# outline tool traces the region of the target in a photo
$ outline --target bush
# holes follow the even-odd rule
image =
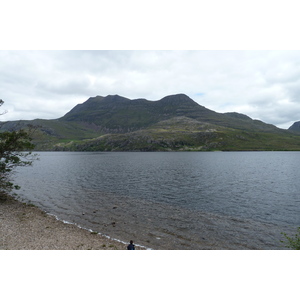
[[[300,250],[300,227],[298,227],[297,231],[299,232],[294,235],[296,236],[290,237],[285,233],[282,233],[286,239],[285,241],[280,241],[286,245],[286,247],[295,250]]]
[[[30,132],[22,129],[17,131],[4,132],[0,132],[0,190],[2,193],[14,189],[18,189],[19,187],[11,182],[11,176],[14,169],[19,166],[26,166],[31,165],[33,161],[35,156],[30,152],[35,146],[31,143]],[[4,103],[1,99],[0,101],[0,107]]]

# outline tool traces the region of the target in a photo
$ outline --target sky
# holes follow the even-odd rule
[[[30,0],[26,1],[12,0],[2,6],[0,56],[0,97],[3,101],[1,121],[13,120],[52,119],[61,117],[75,106],[93,96],[120,95],[130,99],[143,98],[150,100],[158,100],[168,95],[184,93],[201,105],[217,112],[238,112],[282,128],[287,128],[300,119],[300,45],[296,38],[299,28],[296,2],[292,0],[280,1],[246,1],[229,0],[225,2],[218,0],[204,1],[186,0],[184,6],[181,1],[154,0],[143,5],[137,0],[120,1],[114,0],[108,2],[90,0],[82,1],[57,0],[45,1]]]
[[[49,50],[0,50],[0,97],[5,103],[1,109],[8,112],[0,118],[4,120],[31,120],[36,118],[49,119],[59,118],[65,114],[77,104],[82,103],[90,97],[112,95],[117,94],[131,99],[144,98],[150,100],[158,100],[168,95],[184,93],[201,105],[217,112],[238,112],[277,126],[281,128],[288,128],[294,121],[300,121],[300,51],[296,50],[259,51],[253,50],[147,50]]]

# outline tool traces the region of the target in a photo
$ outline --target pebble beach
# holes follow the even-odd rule
[[[128,245],[119,241],[108,238],[97,233],[79,227],[73,224],[68,224],[58,220],[53,216],[47,214],[35,206],[28,205],[20,202],[10,197],[0,198],[0,250],[126,250]],[[135,250],[145,249],[137,246]]]

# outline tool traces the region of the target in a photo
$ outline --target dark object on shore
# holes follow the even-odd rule
[[[131,240],[129,245],[127,246],[127,250],[135,250],[135,245],[134,245],[132,240]]]

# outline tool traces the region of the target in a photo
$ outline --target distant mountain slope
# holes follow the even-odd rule
[[[159,151],[184,150],[300,150],[300,136],[290,131],[284,130],[277,127],[235,112],[231,113],[218,113],[203,107],[184,94],[169,95],[157,101],[151,101],[144,99],[131,100],[117,95],[101,96],[92,97],[83,103],[77,105],[61,118],[53,120],[42,120],[5,122],[1,124],[1,130],[13,130],[24,128],[29,125],[35,127],[33,138],[37,150],[105,151]]]
[[[91,123],[101,127],[105,132],[128,132],[144,128],[163,120],[178,116],[192,116],[199,117],[202,115],[209,115],[210,111],[199,105],[187,96],[182,94],[179,95],[169,96],[157,101],[151,101],[143,99],[130,100],[126,98],[117,95],[104,97],[99,96],[90,98],[85,102],[76,106],[69,112],[59,120],[63,121],[70,121]]]
[[[198,121],[194,119],[185,117],[175,117],[170,119],[162,121],[143,129],[121,134],[119,133],[113,133],[105,134],[93,139],[76,142],[57,144],[54,150],[65,151],[217,151],[244,151],[287,150],[300,150],[300,137],[289,134],[281,134],[266,132],[258,132],[233,129]]]
[[[98,96],[90,98],[85,102],[76,106],[69,112],[58,120],[65,121],[83,122],[95,124],[107,132],[117,132],[122,133],[129,132],[144,128],[161,121],[176,117],[183,116],[203,122],[208,122],[215,125],[224,126],[232,128],[248,130],[254,130],[270,132],[281,132],[282,130],[272,125],[266,124],[260,121],[254,120],[244,115],[236,113],[228,113],[224,114],[215,112],[200,105],[184,94],[169,95],[157,101],[151,101],[143,99],[130,100],[126,98],[117,95],[104,97]]]
[[[297,122],[296,121],[293,125],[288,128],[288,130],[295,133],[299,133],[300,135],[300,121]]]

